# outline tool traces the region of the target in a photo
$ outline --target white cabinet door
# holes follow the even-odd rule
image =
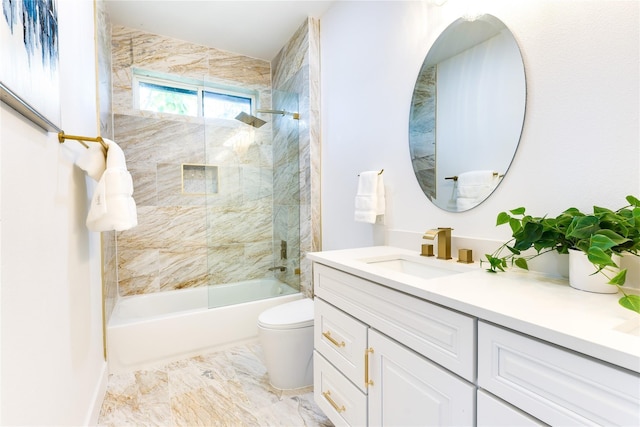
[[[376,426],[469,426],[475,423],[475,387],[372,329],[369,330],[369,348],[374,350],[369,357],[369,375],[373,383],[369,388],[369,425]]]

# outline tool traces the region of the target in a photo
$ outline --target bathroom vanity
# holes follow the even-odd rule
[[[476,425],[481,426],[512,425],[640,425],[640,316],[619,306],[616,295],[592,294],[571,289],[565,280],[523,271],[490,274],[476,264],[468,265],[418,256],[416,252],[390,247],[369,247],[307,254],[313,262],[315,303],[314,358],[314,393],[316,402],[335,425]]]

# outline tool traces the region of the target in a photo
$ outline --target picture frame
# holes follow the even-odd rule
[[[60,105],[58,14],[57,0],[25,0],[23,1],[3,1],[0,22],[0,92],[1,100],[42,128],[48,131],[59,131],[61,118]]]

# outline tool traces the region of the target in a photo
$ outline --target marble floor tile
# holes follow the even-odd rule
[[[170,363],[156,369],[138,371],[126,374],[110,375],[108,387],[99,418],[99,425],[106,427],[147,426],[210,426],[231,427],[242,426],[331,427],[331,423],[315,404],[311,387],[293,392],[276,390],[269,385],[260,345],[253,343]]]

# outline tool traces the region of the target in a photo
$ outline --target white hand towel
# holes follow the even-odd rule
[[[133,193],[133,184],[131,175],[127,170],[118,168],[114,169],[109,168],[104,173],[104,182],[106,194],[107,196],[116,195],[124,195],[131,196]]]
[[[371,223],[376,223],[376,215],[383,215],[385,211],[385,200],[383,179],[381,174],[377,171],[366,171],[360,173],[359,177],[357,193],[355,199],[355,210],[354,217],[355,221]]]
[[[113,141],[108,139],[104,139],[104,141],[108,146],[109,148],[107,152],[106,163],[106,168],[118,168],[127,169],[126,161],[123,150]]]
[[[106,167],[105,153],[103,147],[98,144],[90,144],[88,149],[83,150],[74,163],[88,174],[87,175],[96,181],[99,181]]]
[[[474,198],[457,198],[455,207],[459,212],[468,210],[473,208],[479,204],[479,202]]]
[[[458,177],[458,196],[462,198],[477,199],[484,199],[495,187],[497,178],[492,170],[479,170],[477,171],[473,171],[461,173]]]
[[[124,153],[114,141],[104,139],[109,147],[107,152],[106,169],[100,179],[93,195],[89,212],[86,223],[87,227],[93,231],[104,231],[113,230],[120,231],[132,228],[137,225],[137,211],[134,199],[132,198],[133,190],[133,184],[131,176],[126,167]]]

